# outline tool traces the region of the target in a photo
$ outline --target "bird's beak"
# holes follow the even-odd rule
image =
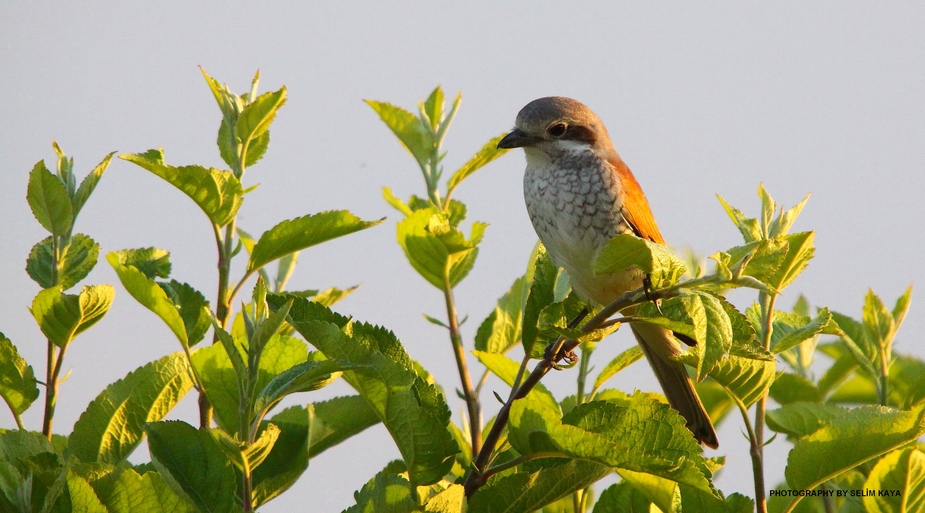
[[[539,142],[540,138],[526,134],[525,132],[519,129],[515,129],[500,140],[497,146],[500,149],[509,149],[532,146]]]

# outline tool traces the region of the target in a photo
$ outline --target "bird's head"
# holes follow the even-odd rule
[[[536,99],[521,109],[517,116],[514,129],[498,143],[498,148],[524,148],[528,157],[552,159],[573,152],[585,153],[592,152],[602,158],[617,156],[605,127],[600,119],[590,108],[579,102],[570,98],[553,96]]]

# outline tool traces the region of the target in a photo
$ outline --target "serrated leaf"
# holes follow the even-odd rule
[[[309,423],[310,439],[308,456],[311,458],[374,425],[378,424],[380,420],[373,409],[359,396],[342,396],[308,405],[307,417]]]
[[[560,420],[554,411],[534,400],[527,398],[515,401],[511,408],[508,440],[520,454],[555,451],[571,457],[592,461],[612,467],[651,474],[686,484],[709,493],[715,493],[709,480],[711,474],[700,455],[701,449],[684,425],[684,420],[669,406],[640,395],[634,395],[627,407],[603,401],[594,401],[576,406]]]
[[[799,440],[789,454],[785,473],[788,485],[793,489],[811,489],[828,479],[871,459],[919,438],[925,433],[925,404],[908,411],[900,411],[880,406],[861,406],[833,420],[830,424]]]
[[[412,485],[406,478],[383,470],[363,486],[361,490],[354,493],[356,504],[347,509],[342,513],[411,513],[420,511]]]
[[[172,269],[169,252],[158,248],[148,247],[149,248],[127,249],[109,253],[116,255],[117,260],[121,265],[134,267],[148,278],[154,279],[159,277],[164,279],[168,278]]]
[[[525,465],[516,472],[498,474],[489,479],[487,483],[476,491],[468,502],[469,511],[489,513],[527,513],[536,511],[543,507],[586,487],[612,473],[612,469],[605,465],[589,461],[560,458],[549,458]]]
[[[878,494],[864,495],[863,500],[867,511],[871,513],[900,513],[920,511],[925,510],[925,453],[915,448],[908,448],[894,451],[881,458],[871,471],[863,488],[867,490],[886,490],[893,492],[882,496]]]
[[[746,243],[748,243],[759,240],[763,238],[760,226],[757,219],[748,218],[739,210],[728,204],[721,196],[716,195],[727,213],[742,234]]]
[[[520,365],[520,364],[502,354],[477,351],[472,351],[472,354],[488,369],[508,385],[512,386]],[[561,416],[562,411],[558,402],[550,391],[542,383],[538,383],[526,396],[534,400],[541,403],[546,407],[555,412]],[[522,379],[527,376],[525,374]]]
[[[664,513],[681,513],[682,500],[680,488],[676,482],[650,474],[622,469],[618,469],[617,472],[623,480],[629,483],[637,490],[641,492],[656,506]]]
[[[767,283],[779,291],[782,290],[795,280],[798,275],[805,269],[808,264],[810,259],[813,258],[815,249],[813,245],[814,243],[815,232],[814,231],[791,234],[782,238],[788,242],[788,250],[787,255],[776,272],[768,279]]]
[[[822,333],[833,323],[832,316],[827,308],[823,308],[818,313],[816,317],[812,319],[797,316],[775,315],[771,344],[771,351],[779,354],[813,337]]]
[[[235,493],[237,481],[233,468],[207,430],[199,430],[181,421],[163,421],[148,424],[146,429],[149,439],[148,443],[153,463],[174,491],[183,495],[202,512],[217,513],[226,513],[231,511],[235,504]]]
[[[73,221],[73,212],[71,200],[66,187],[60,178],[51,173],[45,166],[44,161],[38,161],[30,173],[27,190],[27,200],[35,218],[42,226],[54,236],[63,236],[70,231]]]
[[[397,224],[397,239],[409,262],[422,277],[436,287],[442,290],[447,280],[452,288],[463,279],[471,269],[477,255],[477,246],[483,236],[486,225],[482,223],[473,223],[471,236],[468,240],[459,230],[449,224],[447,215],[434,207],[417,210]]]
[[[422,169],[429,158],[435,143],[431,130],[423,125],[422,121],[417,116],[406,110],[390,103],[364,100],[373,109],[420,165]]]
[[[498,142],[507,134],[505,133],[491,139],[472,157],[449,178],[447,185],[447,197],[451,196],[455,189],[461,182],[470,176],[476,171],[509,151],[510,150],[498,148]]]
[[[178,339],[184,348],[189,348],[189,342],[183,319],[173,302],[169,299],[165,291],[153,280],[133,266],[121,264],[119,254],[112,252],[107,255],[107,260],[117,273],[121,282],[126,289],[138,302],[161,318]]]
[[[475,338],[475,349],[482,351],[496,353],[504,353],[520,341],[522,323],[522,313],[521,309],[525,292],[525,278],[521,277],[514,281],[509,290],[499,299],[493,312],[483,322],[478,329]]]
[[[32,304],[32,313],[43,333],[52,342],[59,347],[63,347],[70,343],[75,337],[96,323],[103,317],[110,307],[115,295],[115,289],[109,285],[84,286],[79,295],[64,294],[59,287],[44,290],[37,295]]]
[[[443,396],[437,387],[426,382],[395,336],[384,328],[358,323],[344,324],[327,309],[319,310],[320,305],[312,308],[307,300],[296,298],[290,314],[291,322],[297,331],[330,358],[362,366],[356,370],[345,370],[344,379],[358,391],[376,413],[392,436],[407,466],[411,481],[417,485],[431,484],[440,480],[453,465],[455,454],[460,450],[447,429],[450,419],[450,413]],[[325,318],[338,323],[325,322]]]
[[[650,505],[651,501],[644,495],[633,487],[629,482],[621,482],[610,486],[604,490],[594,506],[593,513],[651,513]]]
[[[312,391],[323,387],[337,379],[344,368],[350,368],[333,359],[323,361],[308,361],[294,366],[276,375],[259,393],[255,401],[254,408],[255,412],[261,412],[271,407],[288,395],[296,393]]]
[[[862,317],[865,330],[869,338],[877,348],[879,354],[887,355],[888,359],[891,352],[892,340],[895,333],[895,324],[893,316],[873,290],[869,290],[865,298]]]
[[[420,105],[423,114],[429,122],[432,129],[435,133],[439,128],[440,124],[443,120],[445,104],[445,96],[441,87],[437,86],[431,93],[425,102]]]
[[[100,180],[103,174],[108,167],[112,157],[117,152],[111,152],[82,180],[80,185],[77,189],[72,200],[73,215],[75,219]]]
[[[245,161],[251,161],[249,148],[254,141],[266,134],[279,109],[286,101],[287,88],[283,87],[277,91],[265,93],[259,96],[245,106],[238,116],[235,122],[235,135],[240,142]],[[269,140],[267,136],[263,144],[261,153],[258,145],[258,151],[261,155],[266,149]]]
[[[201,293],[188,284],[179,282],[172,279],[169,283],[158,283],[165,291],[179,313],[184,325],[190,346],[195,345],[203,339],[211,324],[211,314],[209,303]]]
[[[817,387],[807,379],[799,375],[790,373],[781,373],[775,380],[769,390],[769,394],[774,400],[783,405],[801,401],[806,402],[820,403],[823,399],[823,395]]]
[[[76,234],[71,239],[70,244],[62,249],[60,259],[56,269],[52,237],[47,237],[33,247],[27,259],[26,270],[30,277],[43,288],[50,288],[60,285],[66,291],[87,276],[97,263],[99,251],[99,245],[90,238],[82,234]]]
[[[709,375],[740,400],[748,407],[760,398],[768,389],[775,379],[776,365],[774,361],[759,360],[739,357],[730,355],[720,360],[715,368]]]
[[[174,353],[138,368],[122,379],[111,384],[92,401],[76,422],[68,441],[68,450],[83,462],[113,464],[124,461],[140,443],[143,437],[146,423],[161,420],[185,395],[192,387],[189,366],[183,353]]]
[[[13,413],[17,416],[23,414],[39,396],[39,392],[33,369],[19,354],[16,348],[9,339],[0,332],[0,395]]]
[[[394,195],[389,187],[383,187],[383,196],[388,204],[406,216],[410,216],[412,212],[411,208],[403,201]]]
[[[749,258],[741,270],[742,274],[753,277],[764,283],[768,282],[780,268],[787,256],[789,249],[789,241],[782,239],[764,239],[726,250],[730,257],[730,267],[735,268],[742,264],[744,258]]]
[[[172,513],[193,513],[198,511],[182,497],[173,491],[159,472],[150,471],[140,474],[131,468],[123,468],[112,475],[94,482],[92,487],[109,513],[159,513],[168,511]]]
[[[272,423],[267,423],[253,443],[239,441],[227,434],[223,429],[210,429],[209,431],[217,445],[231,462],[243,472],[249,473],[259,467],[270,453],[280,433],[280,429]]]
[[[683,260],[673,252],[666,247],[638,237],[631,234],[622,234],[614,237],[603,247],[594,264],[594,274],[598,275],[614,273],[619,273],[633,266],[651,277],[652,287],[656,289],[666,287],[675,284],[687,270]]]
[[[252,249],[247,269],[253,271],[259,269],[268,263],[287,255],[327,241],[339,237],[365,229],[380,223],[385,218],[375,221],[364,221],[346,211],[328,211],[320,213],[301,217],[281,222],[263,234]]]
[[[540,243],[535,252],[535,256],[528,271],[530,286],[523,309],[522,332],[522,344],[524,348],[525,354],[532,354],[539,332],[539,319],[543,309],[554,301],[555,286],[558,274],[558,269],[548,255],[544,247]]]
[[[616,374],[638,360],[643,356],[641,349],[637,344],[629,349],[620,353],[609,362],[601,371],[596,378],[594,384],[594,390],[598,389],[608,380]]]
[[[89,483],[84,479],[73,472],[74,471],[68,471],[66,477],[67,495],[70,501],[71,511],[83,513],[110,513],[111,510],[107,509],[102,503]]]
[[[786,211],[781,210],[777,218],[769,225],[769,237],[773,238],[785,236],[810,197],[810,194],[806,194],[808,195],[799,203],[790,209]]]
[[[239,431],[239,384],[233,364],[223,343],[200,348],[192,354],[192,363],[206,391],[208,397],[214,408],[215,418],[217,425],[231,434]],[[306,362],[309,356],[308,349],[304,342],[296,338],[275,334],[265,345],[259,364],[255,389],[262,390],[277,376],[292,367]]]
[[[213,224],[223,227],[234,219],[243,201],[243,189],[239,180],[232,172],[194,165],[177,167],[164,164],[163,153],[158,149],[139,154],[123,154],[118,157],[133,163],[160,177],[186,194],[203,210]]]
[[[803,402],[795,402],[784,405],[780,408],[768,411],[766,419],[768,427],[777,432],[784,433],[795,439],[805,437],[830,424],[836,419],[846,414],[849,410],[835,405]]]

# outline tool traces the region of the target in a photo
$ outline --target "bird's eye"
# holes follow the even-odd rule
[[[551,126],[547,129],[547,132],[550,136],[558,138],[564,135],[568,127],[563,123],[558,123]]]

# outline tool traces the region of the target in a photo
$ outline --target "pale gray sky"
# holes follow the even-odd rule
[[[611,2],[344,3],[128,2],[3,2],[0,11],[0,178],[0,328],[41,375],[44,371],[44,342],[27,309],[38,289],[22,270],[31,246],[46,236],[24,201],[28,172],[40,158],[53,166],[52,138],[74,159],[81,178],[110,151],[137,152],[161,146],[169,163],[223,166],[214,143],[220,113],[196,65],[242,94],[259,67],[262,91],[288,86],[289,100],[273,126],[268,156],[246,174],[245,184],[262,183],[241,209],[240,225],[256,235],[281,220],[329,209],[348,209],[367,219],[390,216],[383,225],[302,253],[291,288],[363,285],[337,309],[396,331],[410,353],[440,378],[455,413],[463,407],[452,392],[457,382],[446,335],[420,315],[444,316],[439,293],[414,273],[394,240],[396,214],[381,198],[381,186],[390,186],[401,198],[424,190],[416,165],[362,99],[384,100],[412,108],[440,83],[450,96],[462,90],[464,103],[447,140],[447,167],[454,170],[489,138],[511,127],[519,107],[539,96],[566,95],[586,103],[604,119],[616,147],[642,184],[667,241],[706,254],[741,243],[715,197],[717,193],[752,216],[758,213],[757,185],[761,182],[786,207],[814,193],[793,230],[817,230],[815,260],[778,304],[789,307],[800,292],[814,304],[859,317],[865,292],[872,287],[890,306],[910,283],[923,282],[925,156],[925,3],[796,2],[704,4]],[[115,160],[78,220],[76,230],[94,238],[106,251],[154,245],[172,252],[173,276],[214,297],[216,256],[209,223],[189,199],[160,179],[127,162]],[[476,327],[523,268],[535,238],[524,209],[521,188],[524,159],[516,152],[494,163],[463,184],[455,196],[469,205],[470,219],[490,223],[475,270],[456,290],[460,311],[472,314],[465,328],[469,344]],[[73,343],[66,362],[74,371],[62,388],[55,431],[67,433],[87,403],[104,387],[144,363],[179,349],[168,329],[123,290],[111,268],[103,260],[84,283],[115,283],[119,292],[109,316]],[[398,453],[379,426],[317,458],[295,487],[261,511],[338,511],[352,504],[352,493]],[[752,494],[749,463],[739,418],[730,418],[718,432],[727,466],[717,483],[724,492]],[[917,291],[894,350],[924,356],[925,309]],[[769,486],[782,480],[788,444],[780,438],[768,447]],[[649,369],[640,363],[627,371],[617,386],[657,389]],[[573,392],[574,372],[561,372],[549,379],[560,397]],[[624,333],[603,343],[598,362],[633,343]],[[192,395],[171,416],[196,422]],[[40,429],[41,406],[37,403],[25,416],[28,428]],[[305,402],[348,392],[343,386],[298,398]],[[0,427],[14,426],[10,415],[0,412]],[[486,394],[486,414],[497,407]],[[132,460],[147,458],[143,445]]]

